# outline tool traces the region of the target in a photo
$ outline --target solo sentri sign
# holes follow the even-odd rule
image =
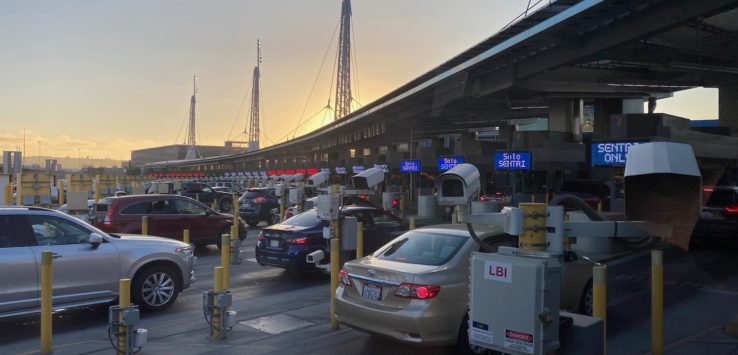
[[[524,152],[496,152],[494,158],[494,166],[496,170],[531,170],[531,162],[532,164],[531,152]]]

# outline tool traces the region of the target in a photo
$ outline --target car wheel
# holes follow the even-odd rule
[[[233,206],[231,199],[227,198],[222,198],[218,203],[218,205],[220,212],[229,212],[232,210]]]
[[[593,312],[593,304],[594,300],[593,293],[593,287],[592,280],[589,280],[582,294],[579,306],[579,312],[585,315],[592,316]]]
[[[144,311],[153,312],[164,310],[174,303],[181,288],[179,285],[180,281],[175,268],[171,267],[155,265],[144,269],[138,272],[133,281],[132,294],[134,302]]]
[[[499,353],[491,351],[485,348],[475,345],[469,344],[469,329],[468,325],[469,321],[468,311],[460,326],[460,329],[456,345],[454,351],[455,354],[473,355],[486,354],[499,354]]]
[[[219,249],[221,248],[222,240],[222,236],[225,234],[229,234],[229,236],[231,231],[230,228],[232,227],[228,226],[226,226],[222,228],[216,238],[216,242],[215,243],[213,243],[217,245]]]

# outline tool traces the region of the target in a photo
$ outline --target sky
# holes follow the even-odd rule
[[[290,136],[300,121],[313,117],[297,129],[298,136],[329,122],[321,109],[334,100],[333,77],[337,38],[330,42],[340,19],[341,0],[121,0],[6,0],[0,1],[0,66],[3,80],[0,86],[0,150],[22,149],[25,131],[26,156],[90,157],[129,160],[131,150],[185,142],[193,75],[198,76],[197,115],[197,142],[206,145],[222,145],[227,140],[245,140],[244,131],[248,123],[249,101],[257,38],[262,42],[263,60],[261,64],[262,148]],[[352,5],[355,55],[354,95],[361,104],[367,104],[494,34],[525,10],[528,0],[353,0]],[[657,110],[691,118],[717,118],[717,89],[696,89],[659,102]]]

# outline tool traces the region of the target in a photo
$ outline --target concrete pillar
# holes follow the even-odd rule
[[[606,139],[610,138],[610,119],[611,115],[623,113],[623,107],[622,100],[618,99],[596,99],[594,105],[595,105],[594,114],[594,128],[593,139]]]
[[[549,105],[549,131],[557,132],[572,133],[574,113],[574,100],[554,100]]]
[[[719,121],[719,125],[722,126],[730,127],[735,136],[738,132],[738,85],[734,85],[730,86],[723,86],[719,87],[719,92],[718,96],[719,100],[718,115]]]
[[[643,99],[637,98],[639,99],[622,99],[622,114],[640,114],[645,113],[644,108],[644,103]]]

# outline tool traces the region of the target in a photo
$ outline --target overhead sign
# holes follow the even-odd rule
[[[389,173],[389,164],[385,163],[375,163],[373,167],[376,168],[380,168],[385,173]]]
[[[400,172],[405,173],[413,173],[420,172],[421,170],[421,164],[420,160],[401,160],[400,163]]]
[[[526,171],[531,170],[531,166],[532,160],[530,152],[524,152],[496,152],[494,158],[494,164],[495,170],[524,170]]]
[[[624,166],[627,159],[628,150],[631,146],[647,142],[645,141],[622,141],[618,142],[607,142],[591,143],[591,154],[592,166]]]
[[[465,162],[465,161],[464,157],[439,157],[437,163],[437,170],[440,172],[449,170],[459,164],[461,164]]]
[[[338,167],[338,165],[335,169],[336,174],[343,175],[347,174],[347,170],[346,167]]]
[[[323,172],[330,173],[330,168],[320,168],[320,172]],[[311,175],[313,175],[312,173]]]
[[[355,174],[363,172],[366,168],[364,165],[355,165],[353,166],[352,167],[352,172]]]

